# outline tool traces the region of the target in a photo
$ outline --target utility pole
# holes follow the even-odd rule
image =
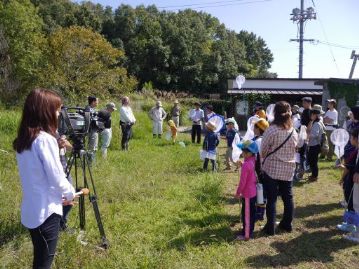
[[[290,39],[290,41],[294,41],[299,42],[299,79],[302,79],[303,75],[303,56],[304,46],[303,42],[306,41],[314,42],[314,39],[304,39],[304,25],[305,21],[313,19],[316,19],[316,14],[313,8],[311,7],[310,7],[305,10],[304,9],[304,0],[301,0],[300,7],[300,9],[296,8],[292,10],[292,15],[291,19],[299,25],[299,39]]]
[[[353,59],[353,63],[351,69],[349,77],[349,79],[352,79],[353,75],[357,60],[358,60],[359,56],[359,54],[355,54],[355,50],[353,50],[351,56],[350,60],[351,59]]]

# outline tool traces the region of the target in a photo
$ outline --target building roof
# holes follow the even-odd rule
[[[228,94],[239,94],[237,93],[246,94],[262,94],[281,95],[316,95],[320,96],[324,93],[323,92],[322,90],[311,91],[313,90],[290,89],[292,90],[274,89],[235,89],[231,90],[228,90]]]
[[[323,93],[323,85],[317,83],[319,79],[275,79],[248,79],[239,87],[235,80],[228,80],[228,94],[247,94],[251,93],[260,94],[283,95],[316,95],[321,96]]]

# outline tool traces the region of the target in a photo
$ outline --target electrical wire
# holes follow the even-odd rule
[[[359,49],[359,46],[347,46],[339,44],[327,42],[326,41],[316,40],[317,43],[329,46],[340,48],[344,49],[353,50]]]
[[[232,6],[243,5],[259,3],[264,2],[269,2],[273,0],[260,0],[252,1],[252,0],[245,2],[243,2],[247,0],[243,0],[239,1],[235,1],[234,3],[230,3],[228,2],[225,4],[216,4],[212,5],[196,6],[194,3],[191,7],[191,9],[196,10],[196,9],[211,8],[221,7]],[[189,7],[188,5],[183,5],[181,6],[177,6],[177,8],[159,7],[159,9],[165,9],[170,11],[181,10],[181,9]]]
[[[339,67],[335,58],[334,53],[332,49],[332,45],[331,47],[329,40],[328,42],[328,37],[325,30],[324,25],[321,20],[320,17],[319,15],[318,17],[318,11],[316,12],[317,14],[317,18],[320,24],[321,28],[322,31],[325,39],[329,47],[329,50],[331,55],[333,59],[333,61],[336,67],[338,74],[341,74]],[[314,0],[312,0],[313,6],[315,6]]]
[[[220,4],[228,3],[239,2],[248,1],[246,0],[229,0],[225,1],[221,1],[209,2],[195,3],[191,4],[177,5],[157,7],[162,9],[173,8],[178,8],[189,7],[201,5],[205,5]]]

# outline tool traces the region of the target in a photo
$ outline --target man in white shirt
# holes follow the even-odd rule
[[[121,146],[122,150],[127,151],[128,151],[129,140],[131,139],[132,135],[132,125],[134,125],[136,121],[135,117],[130,106],[130,102],[129,98],[126,96],[122,98],[122,105],[120,111],[120,124],[122,133]]]
[[[191,133],[192,143],[195,143],[195,139],[197,136],[197,143],[199,144],[201,141],[201,130],[202,122],[204,119],[204,112],[201,108],[200,110],[200,104],[199,102],[195,102],[195,108],[189,111],[189,118],[192,122],[192,129]]]
[[[158,138],[161,138],[163,131],[163,120],[166,118],[167,114],[163,108],[162,109],[162,105],[161,101],[156,101],[156,105],[150,110],[149,115],[153,122],[153,136],[154,138],[158,136]]]
[[[323,118],[323,121],[325,125],[329,144],[329,150],[327,154],[327,160],[332,160],[334,153],[334,146],[331,141],[330,138],[331,133],[337,128],[338,124],[338,113],[336,109],[335,110],[336,104],[336,100],[334,99],[329,99],[328,101],[327,99],[328,105],[328,109]]]
[[[301,118],[299,112],[299,106],[297,105],[293,105],[291,109],[292,111],[292,115],[293,127],[297,130],[299,130],[301,126],[301,121],[300,123]]]

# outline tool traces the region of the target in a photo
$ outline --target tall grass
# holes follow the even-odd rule
[[[280,234],[270,238],[262,237],[258,233],[260,222],[256,227],[256,239],[249,242],[238,242],[233,241],[240,227],[238,202],[232,198],[239,176],[233,173],[204,173],[200,171],[199,146],[190,144],[188,134],[180,134],[178,140],[186,142],[185,148],[162,139],[152,139],[151,124],[146,112],[140,110],[142,106],[134,104],[137,122],[134,126],[134,136],[130,143],[130,152],[120,151],[120,132],[118,122],[118,113],[113,114],[113,138],[107,160],[102,160],[99,154],[93,169],[95,183],[99,197],[99,205],[106,234],[110,242],[110,248],[104,252],[96,247],[100,240],[94,215],[89,203],[86,204],[86,240],[90,243],[85,247],[77,241],[78,234],[61,233],[58,249],[53,268],[268,268],[356,268],[359,261],[359,253],[356,245],[342,239],[342,234],[335,230],[335,225],[341,221],[342,210],[337,204],[343,194],[336,180],[339,176],[339,172],[333,169],[329,163],[321,163],[320,178],[318,182],[310,184],[300,183],[294,188],[296,208],[295,230],[290,234]],[[0,153],[0,268],[31,268],[32,246],[27,230],[20,225],[20,215],[21,191],[14,152],[11,148],[11,143],[15,135],[20,114],[16,111],[0,111],[0,147],[10,153]],[[78,209],[76,205],[70,216],[70,227],[78,228]]]

